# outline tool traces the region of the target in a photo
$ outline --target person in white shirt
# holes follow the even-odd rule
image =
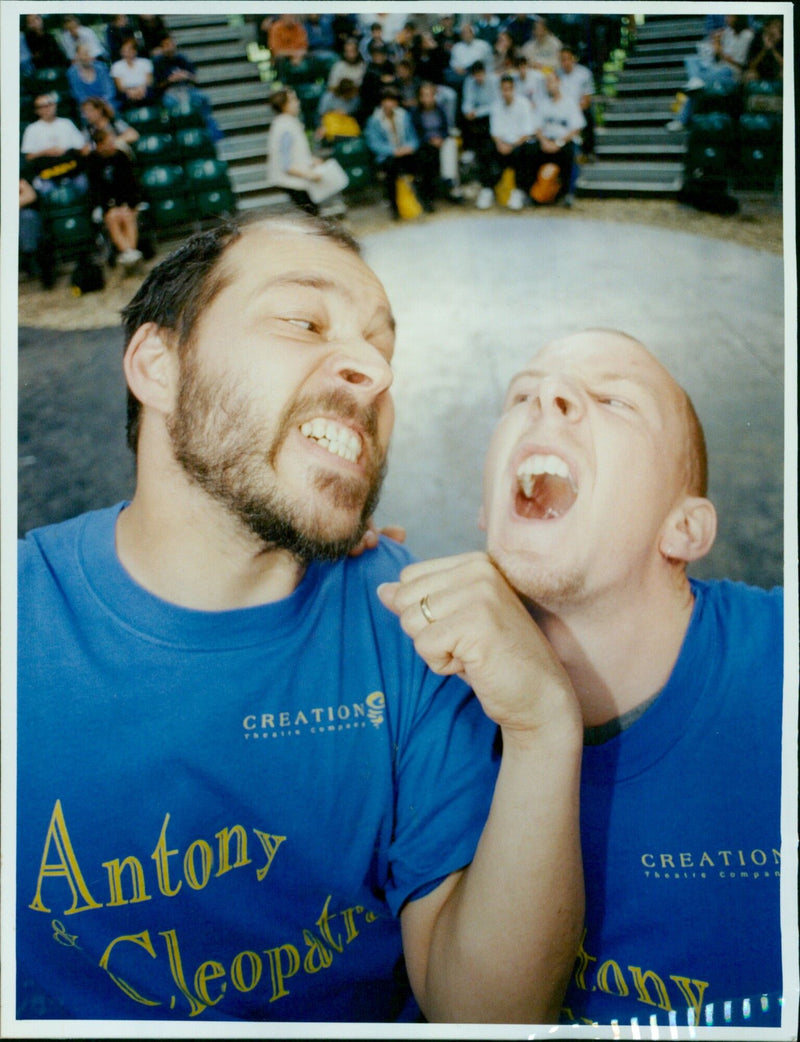
[[[39,118],[25,128],[21,143],[21,153],[34,176],[32,183],[38,195],[44,195],[58,183],[62,183],[66,177],[82,187],[86,187],[85,176],[80,169],[80,157],[91,151],[82,134],[71,120],[57,116],[57,100],[54,94],[42,94],[35,98],[34,107]]]
[[[575,50],[568,43],[561,47],[558,74],[562,94],[576,101],[586,121],[586,125],[581,134],[582,141],[581,150],[588,159],[593,159],[595,150],[594,125],[592,102],[595,91],[593,76],[589,68],[578,62]]]
[[[276,115],[270,126],[267,144],[267,185],[281,187],[299,208],[314,215],[318,214],[318,207],[312,201],[309,194],[311,184],[321,179],[321,160],[312,154],[303,124],[300,118],[301,107],[297,94],[290,87],[276,91],[268,100]]]
[[[476,37],[474,28],[470,22],[464,22],[459,29],[460,39],[454,45],[451,52],[449,67],[446,71],[446,82],[455,89],[460,89],[466,75],[475,62],[480,61],[488,65],[492,59],[492,50],[490,45],[483,39]]]
[[[545,163],[553,163],[559,168],[560,188],[556,198],[563,198],[565,205],[571,205],[573,200],[572,179],[576,138],[585,126],[585,119],[576,101],[562,93],[559,78],[554,72],[546,76],[547,96],[533,113],[536,144],[532,159],[532,183]]]
[[[537,15],[534,19],[533,37],[520,48],[531,67],[543,72],[555,70],[558,64],[561,42],[549,29],[544,17]]]
[[[139,57],[136,41],[132,38],[124,41],[120,48],[121,58],[111,66],[111,74],[116,86],[121,108],[145,105],[152,98],[153,84],[153,64],[149,59]]]
[[[105,57],[105,51],[97,36],[93,30],[87,26],[83,26],[76,15],[65,15],[63,22],[63,29],[60,35],[61,46],[70,61],[75,61],[77,47],[82,44],[88,48],[89,55],[92,60]]]
[[[525,196],[532,182],[531,171],[531,151],[529,140],[534,131],[533,111],[528,100],[515,94],[515,78],[507,73],[500,78],[500,97],[492,107],[490,115],[490,131],[494,147],[485,157],[480,157],[478,174],[481,186],[477,201],[478,209],[487,209],[492,205],[494,197],[493,188],[500,178],[504,169],[513,168],[515,177],[515,187],[511,193],[507,204],[509,209],[520,210],[525,204]]]
[[[546,95],[545,74],[531,67],[522,52],[516,52],[513,62],[514,68],[513,74],[516,81],[515,90],[516,94],[526,98],[534,109]]]

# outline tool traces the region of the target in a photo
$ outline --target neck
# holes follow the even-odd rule
[[[585,727],[598,726],[629,712],[650,699],[664,687],[675,665],[691,616],[694,600],[685,572],[673,575],[657,589],[623,599],[618,593],[601,603],[551,611],[535,606],[530,610],[567,671],[581,706]]]
[[[292,593],[304,574],[305,566],[284,550],[265,550],[261,542],[223,507],[187,479],[178,465],[170,460],[158,470],[149,467],[147,476],[139,475],[135,494],[131,503],[120,515],[117,523],[116,542],[119,559],[132,578],[151,593],[171,603],[196,610],[222,611],[253,606],[283,599]]]

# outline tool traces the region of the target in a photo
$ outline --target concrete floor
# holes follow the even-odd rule
[[[725,576],[768,586],[783,579],[783,487],[784,313],[783,262],[781,257],[716,239],[657,228],[532,215],[532,219],[497,214],[395,226],[364,237],[365,257],[385,282],[399,322],[396,396],[398,419],[379,521],[405,524],[411,549],[423,558],[483,547],[477,524],[483,455],[510,375],[546,340],[590,326],[615,326],[644,341],[690,392],[706,428],[711,466],[711,494],[720,512],[720,533],[712,555],[692,570],[698,576]],[[124,399],[120,367],[121,338],[118,330],[64,333],[23,328],[20,332],[20,418],[19,527],[21,531],[130,495],[132,471],[123,436]]]

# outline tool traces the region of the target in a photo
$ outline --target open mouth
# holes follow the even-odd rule
[[[559,457],[551,454],[533,454],[522,461],[516,472],[517,486],[515,497],[515,509],[518,516],[532,520],[555,520],[564,516],[576,502],[577,490],[566,462]]]
[[[353,429],[330,419],[317,417],[303,423],[300,427],[301,434],[327,450],[331,454],[352,463],[356,463],[361,455],[362,449],[362,439]]]

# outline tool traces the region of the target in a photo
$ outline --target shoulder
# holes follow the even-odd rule
[[[79,545],[87,526],[92,526],[98,538],[104,530],[113,540],[113,531],[121,505],[78,515],[68,520],[30,530],[18,543],[19,589],[24,591],[23,574],[31,574],[42,567],[55,572],[61,559],[71,558]]]
[[[780,663],[782,657],[784,614],[784,593],[781,587],[766,590],[740,582],[727,580],[705,581],[690,580],[696,599],[696,613],[701,621],[715,630],[719,644],[727,648],[729,654],[741,662],[773,659]]]

